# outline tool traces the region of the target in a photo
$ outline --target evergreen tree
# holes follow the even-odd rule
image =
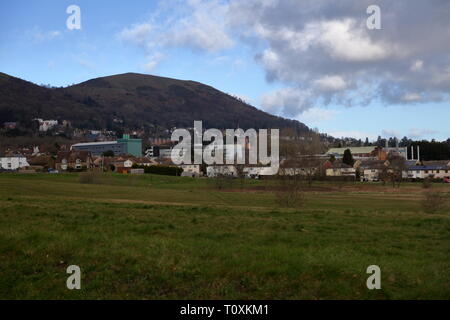
[[[369,140],[367,136],[366,139],[364,143],[364,146],[370,146]]]
[[[348,165],[353,166],[354,162],[353,156],[352,155],[350,149],[346,149],[344,152],[343,158],[342,162]]]

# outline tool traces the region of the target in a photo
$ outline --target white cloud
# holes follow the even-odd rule
[[[121,40],[127,41],[140,45],[145,45],[149,40],[151,33],[153,29],[152,25],[149,23],[143,23],[139,24],[136,24],[129,28],[124,28],[118,35]]]
[[[416,93],[407,93],[409,94],[405,94],[402,98],[403,101],[408,102],[416,102],[421,100],[422,98],[420,94]]]
[[[439,131],[429,129],[425,129],[413,128],[409,130],[408,135],[409,138],[415,139],[426,138],[435,135],[439,133]]]
[[[176,22],[167,32],[167,44],[174,46],[184,46],[189,48],[203,50],[211,52],[216,52],[222,50],[231,48],[234,44],[234,40],[228,35],[226,19],[228,7],[227,5],[215,0],[211,1],[197,1],[188,1],[191,8],[192,13]]]
[[[305,111],[299,116],[296,119],[308,125],[313,124],[314,124],[333,119],[338,113],[339,115],[339,111],[335,110],[328,109],[322,108],[314,107]]]
[[[216,0],[191,0],[187,1],[171,0],[173,1],[161,2],[158,9],[149,21],[124,28],[119,34],[120,39],[148,48],[174,46],[175,47],[186,47],[195,50],[201,50],[211,52],[215,52],[226,49],[231,48],[235,42],[229,34],[227,26],[228,5]],[[152,22],[158,19],[158,25]]]
[[[154,54],[147,56],[147,61],[143,66],[142,64],[142,69],[147,72],[152,72],[157,66],[165,57],[163,53],[158,52]]]
[[[382,136],[385,138],[397,137],[398,139],[401,135],[401,133],[399,131],[391,129],[383,129],[381,135]]]
[[[35,43],[39,43],[49,41],[54,39],[59,38],[63,35],[62,34],[61,32],[57,30],[44,31],[39,27],[35,27],[31,32],[31,36],[33,40]]]
[[[87,59],[81,58],[77,58],[77,62],[82,66],[88,69],[93,69],[95,68],[95,64]]]
[[[411,65],[411,66],[410,70],[414,72],[417,72],[422,70],[423,68],[423,64],[424,64],[423,60],[419,60],[421,59],[417,60]]]
[[[317,85],[319,89],[326,91],[337,91],[344,90],[347,86],[346,82],[345,81],[342,77],[336,75],[332,76],[327,75],[319,79],[315,80],[315,84]]]
[[[355,130],[337,130],[329,132],[330,135],[336,137],[349,137],[357,139],[365,140],[367,136],[368,139],[372,141],[377,139],[377,135],[376,135],[372,133]]]
[[[309,99],[311,94],[307,91],[303,91],[293,88],[285,88],[277,90],[265,94],[260,98],[261,102],[260,103],[263,109],[267,112],[275,114],[280,114],[287,115],[291,117],[296,117],[301,113],[309,108],[310,104]]]
[[[315,38],[309,37],[323,46],[328,50],[330,55],[338,59],[359,62],[378,60],[386,58],[391,54],[391,50],[388,44],[374,43],[367,34],[367,28],[357,27],[356,20],[347,18],[348,19],[325,21],[305,26],[308,29],[319,30],[320,37]]]

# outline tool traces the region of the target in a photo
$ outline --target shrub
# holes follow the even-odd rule
[[[283,207],[293,208],[296,207],[300,207],[304,205],[306,199],[301,182],[300,178],[295,176],[284,176],[279,180],[280,184],[278,189],[275,193],[276,200],[277,204]]]
[[[226,175],[217,175],[217,176],[208,180],[211,184],[212,183],[214,188],[220,190],[229,189],[233,187],[234,185],[234,179],[232,176]]]
[[[425,192],[424,197],[422,204],[423,208],[426,213],[435,213],[444,209],[446,200],[445,197],[444,193],[440,192]]]
[[[144,168],[144,172],[148,174],[166,175],[173,176],[179,176],[182,174],[183,170],[184,169],[174,166],[154,165],[152,166],[146,166],[141,168]]]
[[[83,184],[94,184],[98,183],[99,179],[99,174],[95,172],[84,172],[86,173],[81,173],[79,176],[79,182]]]
[[[422,183],[422,187],[425,189],[427,189],[431,188],[432,184],[432,182],[430,178],[425,178]]]
[[[87,172],[80,173],[78,181],[82,184],[111,184],[111,177],[108,175],[103,174],[99,172],[89,171]]]

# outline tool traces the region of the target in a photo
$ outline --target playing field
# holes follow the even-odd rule
[[[110,175],[95,179],[94,183],[81,183],[78,174],[58,175],[37,174],[33,175],[0,174],[0,299],[400,299],[450,299],[450,206],[432,215],[421,208],[424,190],[421,184],[404,184],[398,189],[378,184],[336,184],[317,182],[305,193],[306,205],[300,208],[290,209],[278,207],[268,182],[254,181],[237,182],[221,190],[210,180],[147,175],[143,176]],[[70,264],[81,267],[81,290],[68,290],[66,269]],[[381,290],[368,290],[366,268],[377,264],[381,269]],[[436,184],[430,189],[443,191],[450,200],[450,185]]]

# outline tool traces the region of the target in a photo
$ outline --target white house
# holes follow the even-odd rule
[[[217,165],[213,166],[208,166],[207,169],[207,177],[212,178],[220,176],[228,176],[237,177],[238,173],[236,167],[232,165]]]
[[[390,164],[388,160],[372,160],[364,161],[356,160],[354,167],[357,167],[360,173],[360,177],[361,181],[367,181],[371,182],[379,180],[383,171],[387,169]]]
[[[183,164],[178,166],[183,169],[182,177],[183,176],[196,177],[200,176],[200,165],[190,164]]]
[[[126,168],[131,168],[133,165],[133,161],[129,159],[128,158],[125,162],[124,160],[123,166]]]
[[[431,164],[429,165],[419,165],[411,166],[402,172],[402,177],[410,179],[421,179],[430,178],[439,179],[450,178],[450,166],[448,166],[449,163],[442,165]]]
[[[18,169],[30,166],[30,164],[28,163],[26,158],[22,156],[12,156],[10,157],[1,157],[0,160],[0,165],[2,169],[9,170],[18,170]]]
[[[39,122],[39,131],[44,132],[45,132],[54,127],[58,125],[58,121],[56,120],[45,120],[37,118],[38,119],[34,119],[34,120]]]
[[[331,168],[327,168],[326,171],[326,176],[337,177],[356,177],[356,169],[352,166],[342,163],[336,161]]]
[[[247,167],[242,170],[247,178],[251,178],[258,179],[262,176],[266,176],[273,175],[273,171],[271,167]]]

